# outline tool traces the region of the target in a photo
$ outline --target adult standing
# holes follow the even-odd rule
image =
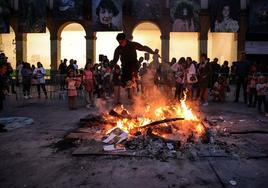
[[[21,71],[22,73],[22,78],[23,90],[24,98],[27,99],[32,98],[31,94],[30,96],[31,85],[32,73],[34,72],[32,72],[30,64],[26,62],[24,62],[23,65],[23,67]]]
[[[19,86],[22,82],[22,71],[21,73],[23,66],[23,62],[19,60],[18,62],[17,60],[16,69],[16,85]]]
[[[198,81],[198,85],[200,90],[200,94],[199,97],[200,101],[203,101],[203,106],[207,106],[208,104],[208,91],[210,78],[212,70],[211,69],[211,65],[210,65],[206,54],[201,54],[199,67],[198,70],[199,76]]]
[[[246,55],[243,51],[243,53],[241,53],[240,61],[237,62],[236,65],[235,73],[236,77],[236,93],[234,102],[238,102],[239,101],[240,89],[242,85],[243,90],[244,102],[246,105],[247,101],[247,79],[249,72],[250,65],[248,61],[246,59]]]
[[[211,77],[211,81],[210,85],[211,83],[210,87],[212,91],[213,88],[215,83],[218,79],[221,67],[218,63],[218,58],[214,58],[214,59],[211,63],[212,73]]]
[[[6,85],[7,83],[6,76],[5,76],[7,71],[7,67],[6,64],[2,63],[0,63],[0,111],[4,110],[3,109],[3,102],[5,98]]]
[[[60,90],[64,90],[65,88],[65,78],[67,74],[67,59],[64,59],[59,66],[60,82]]]
[[[38,81],[37,84],[38,98],[42,97],[41,96],[40,89],[41,87],[45,95],[46,100],[48,98],[46,89],[45,84],[45,80],[46,70],[45,70],[40,62],[37,62],[37,68],[35,68],[35,70],[33,72],[34,77],[36,77]]]

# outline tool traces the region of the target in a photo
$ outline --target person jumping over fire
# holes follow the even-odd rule
[[[131,87],[135,87],[135,82],[140,65],[138,63],[136,50],[143,51],[147,52],[154,55],[154,51],[150,48],[148,46],[144,46],[139,43],[135,42],[132,42],[126,39],[126,35],[123,33],[119,33],[116,38],[119,43],[119,46],[115,49],[114,53],[114,57],[112,61],[114,65],[118,62],[119,58],[120,58],[122,65],[121,63],[122,73],[121,78],[122,86],[127,88],[128,96],[130,100],[132,96],[131,93]]]

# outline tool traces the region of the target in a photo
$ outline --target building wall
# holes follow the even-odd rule
[[[241,14],[240,18],[242,22],[241,28],[238,34],[212,34],[208,32],[209,25],[208,0],[201,0],[201,6],[202,12],[200,13],[201,27],[200,33],[170,33],[170,17],[169,15],[168,0],[162,2],[162,16],[160,20],[134,20],[130,14],[130,7],[129,1],[125,1],[123,12],[123,29],[129,39],[132,39],[145,44],[150,44],[152,48],[158,48],[165,57],[170,59],[173,57],[189,56],[198,61],[200,52],[207,52],[210,57],[219,57],[220,60],[226,59],[229,61],[235,61],[239,55],[244,49],[247,29],[247,9],[248,0],[241,0]],[[11,25],[14,29],[17,46],[21,49],[16,49],[17,58],[33,61],[39,59],[45,63],[45,67],[55,69],[59,66],[60,58],[71,54],[59,48],[65,49],[65,44],[61,45],[62,41],[61,36],[63,30],[65,26],[71,23],[79,23],[85,32],[85,39],[81,39],[86,43],[86,48],[75,46],[74,54],[77,49],[84,51],[82,57],[77,57],[82,64],[87,57],[97,61],[98,54],[107,54],[110,59],[117,44],[105,46],[105,34],[97,33],[92,32],[91,12],[90,1],[86,1],[88,5],[84,6],[84,20],[79,20],[58,21],[53,18],[52,10],[53,6],[53,0],[47,0],[48,9],[47,20],[47,27],[50,32],[50,36],[44,37],[40,43],[36,44],[45,50],[39,52],[45,55],[35,55],[38,53],[37,49],[32,49],[34,37],[40,39],[37,34],[29,34],[27,38],[28,42],[24,39],[24,34],[18,32],[18,0],[13,0],[12,3],[13,8],[11,18]],[[13,66],[15,63],[14,50],[10,52],[10,49],[14,48],[14,44],[10,42],[14,35],[6,35],[1,35],[4,48],[8,50],[7,55],[11,57]],[[158,29],[151,31],[142,30],[136,31],[136,26],[145,22],[149,22],[155,24]],[[153,34],[153,40],[150,40],[151,34]],[[112,38],[117,34],[114,32]]]

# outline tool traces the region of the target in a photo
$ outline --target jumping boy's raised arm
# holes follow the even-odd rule
[[[140,43],[134,42],[133,43],[135,46],[136,50],[143,51],[147,52],[151,54],[154,54],[154,52],[150,47],[141,45]]]

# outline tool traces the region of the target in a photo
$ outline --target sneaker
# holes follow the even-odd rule
[[[24,99],[28,99],[30,98],[26,95],[25,94]]]
[[[204,106],[208,106],[208,105],[207,101],[206,103],[201,104]]]
[[[89,109],[91,106],[90,104],[87,104],[86,107],[87,108]]]
[[[27,97],[32,98],[32,96],[30,95]]]

